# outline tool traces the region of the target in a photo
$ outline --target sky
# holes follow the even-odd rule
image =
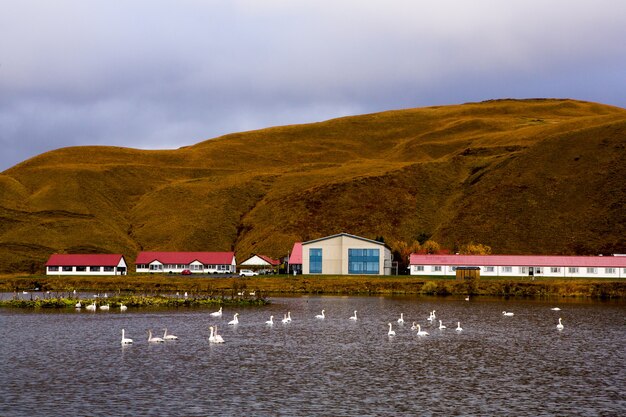
[[[213,0],[0,0],[0,171],[46,151],[68,146],[105,145],[150,149],[174,149],[226,134],[281,125],[316,122],[346,116],[396,109],[465,103],[500,98],[570,98],[626,107],[626,1],[612,0],[470,0]]]

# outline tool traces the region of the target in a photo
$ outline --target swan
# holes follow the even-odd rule
[[[292,320],[291,316],[290,311],[288,311],[287,316],[287,322],[289,322],[289,324]]]
[[[401,315],[399,319],[396,321],[400,324],[404,324],[403,313],[401,313]]]
[[[186,291],[184,294],[185,299],[186,298],[188,297],[188,293]]]
[[[466,298],[465,296],[465,301],[469,301],[470,299],[470,298],[468,295]]]
[[[100,308],[102,310],[107,310],[107,312],[110,308],[110,305],[108,304],[104,305],[101,305]]]
[[[234,316],[233,320],[227,323],[230,325],[235,325],[239,323],[238,318],[239,313],[235,313]]]
[[[415,321],[414,323],[413,321],[411,328],[411,330],[417,330],[418,328]]]
[[[420,336],[425,336],[429,335],[429,333],[421,330],[421,327],[418,323],[417,326],[417,331],[418,329],[417,335]]]
[[[435,310],[431,311],[427,320],[432,322],[435,318],[434,311]]]
[[[221,317],[222,315],[222,307],[220,307],[218,311],[210,313],[210,316],[217,317]]]
[[[224,342],[220,335],[220,337],[213,331],[217,329],[212,326],[210,326],[209,329],[210,329],[210,333],[209,342],[212,343],[222,343]]]
[[[125,311],[127,310],[127,306],[122,303],[120,305],[120,311]]]
[[[121,344],[123,345],[132,344],[133,342],[134,341],[130,338],[126,338],[125,335],[125,331],[126,330],[122,329],[122,335]]]
[[[432,313],[432,318],[435,319],[436,319],[435,311],[437,310],[433,310]]]
[[[149,334],[148,338],[148,342],[157,343],[162,343],[166,341],[162,338],[158,337],[153,337],[152,334],[151,330],[148,331]]]
[[[323,310],[322,309],[321,314],[315,316],[315,318],[320,319],[325,319],[325,310]]]
[[[75,304],[75,308],[79,309],[83,306],[82,305],[80,301]]]
[[[176,336],[171,334],[168,335],[167,333],[167,329],[165,327],[164,332],[163,339],[167,341],[168,340],[177,340],[180,339]]]
[[[457,326],[456,331],[461,331],[463,330],[460,325],[460,322],[457,322]]]
[[[86,309],[90,311],[96,311],[96,305],[94,301],[93,303],[87,306]]]
[[[558,311],[562,310],[558,307],[555,307],[550,309],[553,311]]]
[[[357,312],[355,309],[354,314],[354,315],[348,319],[356,321],[357,319]]]
[[[564,327],[561,321],[563,319],[559,318],[559,322],[556,327],[559,330],[563,330],[564,328]]]
[[[23,295],[27,295],[29,293],[27,291],[23,291],[22,293]]]
[[[217,326],[215,326],[215,332],[214,337],[216,341],[216,343],[224,343],[224,340],[221,335],[218,334],[217,330]]]
[[[249,292],[250,297],[251,296],[255,296],[256,292],[257,291],[251,291],[253,292]]]
[[[504,311],[501,313],[505,316],[514,316],[514,313],[512,312],[508,312]]]
[[[392,328],[392,323],[388,323],[389,327],[388,336],[395,336],[396,334],[396,333]]]
[[[265,322],[268,325],[272,325],[274,324],[273,319],[274,316],[272,315],[269,320]]]
[[[443,321],[439,320],[439,329],[441,330],[446,329],[446,326],[442,324],[442,322]]]

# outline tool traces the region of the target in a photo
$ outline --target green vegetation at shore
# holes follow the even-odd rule
[[[481,296],[560,297],[626,298],[626,280],[552,279],[481,279],[477,281],[457,281],[452,279],[405,276],[280,276],[263,276],[244,278],[187,277],[164,275],[131,275],[111,277],[1,276],[0,281],[0,291],[20,293],[24,291],[32,291],[36,288],[45,292],[50,291],[55,298],[71,298],[72,291],[108,294],[114,297],[123,297],[124,304],[131,305],[130,296],[157,299],[162,295],[173,304],[190,302],[168,295],[187,292],[190,299],[209,304],[232,302],[255,302],[269,295],[323,294],[328,295],[465,295]]]

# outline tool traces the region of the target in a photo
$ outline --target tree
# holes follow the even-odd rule
[[[422,244],[422,250],[429,254],[437,253],[440,249],[440,245],[436,242],[432,240],[428,240]]]
[[[459,251],[460,254],[471,255],[487,255],[491,254],[492,250],[490,246],[484,245],[479,243],[477,244],[471,242],[467,244],[461,245],[460,244]]]

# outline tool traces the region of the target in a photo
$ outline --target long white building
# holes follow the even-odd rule
[[[94,275],[98,276],[113,275],[127,275],[127,265],[124,256],[120,254],[52,254],[46,264],[46,275]]]
[[[218,273],[236,273],[236,261],[234,252],[140,252],[137,256],[135,263],[136,273],[181,273],[186,270],[192,273],[209,273],[213,274]]]
[[[529,276],[563,278],[575,277],[580,278],[626,278],[626,257],[622,256],[546,256],[502,255],[438,255],[410,254],[410,275],[437,276],[455,276],[457,267],[480,267],[480,276],[491,277],[525,277]]]

